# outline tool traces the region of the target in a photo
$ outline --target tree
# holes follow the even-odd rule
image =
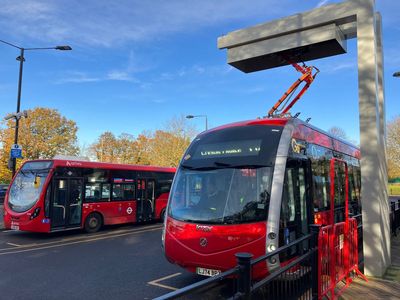
[[[195,136],[195,128],[189,124],[183,116],[173,118],[167,122],[163,129],[159,129],[154,132],[149,131],[145,131],[138,135],[136,139],[130,134],[124,133],[116,138],[112,132],[104,132],[90,147],[90,151],[97,160],[110,162],[147,165],[151,165],[175,167],[177,166],[184,152],[190,143],[190,139]]]
[[[176,134],[175,133],[161,130],[157,130],[150,141],[150,151],[149,155],[151,164],[161,166],[166,166],[177,167],[181,158],[182,158],[184,152],[190,144],[190,138]]]
[[[39,108],[28,110],[28,117],[19,120],[19,139],[18,143],[22,146],[24,159],[17,159],[17,167],[27,160],[52,158],[56,155],[77,155],[79,151],[77,144],[77,132],[78,128],[75,122],[66,118],[60,114],[57,110],[48,108]],[[11,173],[7,168],[7,164],[11,147],[14,143],[15,125],[15,120],[10,119],[5,124],[5,128],[0,129],[0,142],[1,146],[0,153],[0,181],[9,181],[11,178]]]
[[[99,161],[106,162],[119,163],[134,164],[138,162],[137,155],[137,143],[132,135],[124,133],[117,137],[111,132],[107,131],[100,135],[96,142],[92,144],[89,148],[90,153]]]
[[[400,115],[392,119],[387,125],[387,151],[388,171],[388,175],[390,179],[400,177]]]
[[[341,127],[333,126],[335,127],[331,127],[328,131],[328,133],[335,137],[340,138],[344,140],[346,140],[348,139],[344,129],[340,128]]]

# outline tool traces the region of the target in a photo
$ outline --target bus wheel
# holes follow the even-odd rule
[[[162,222],[164,222],[165,216],[165,209],[163,209],[160,214],[161,223]]]
[[[101,227],[102,225],[102,218],[100,214],[96,213],[92,213],[90,214],[89,214],[85,221],[85,225],[84,228],[86,232],[91,233],[97,232]]]

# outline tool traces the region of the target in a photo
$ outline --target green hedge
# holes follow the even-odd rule
[[[400,195],[400,184],[388,184],[388,189],[389,195]]]

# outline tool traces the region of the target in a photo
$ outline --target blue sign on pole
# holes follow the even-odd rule
[[[11,158],[22,158],[22,147],[20,145],[14,144],[11,149],[11,150],[10,154]]]

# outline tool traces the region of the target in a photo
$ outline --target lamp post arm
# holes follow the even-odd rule
[[[42,47],[38,48],[24,48],[24,50],[52,50],[57,48],[54,47]]]
[[[5,44],[9,45],[15,48],[22,49],[22,48],[11,43],[7,42],[3,40],[0,40],[0,42],[4,43]]]

